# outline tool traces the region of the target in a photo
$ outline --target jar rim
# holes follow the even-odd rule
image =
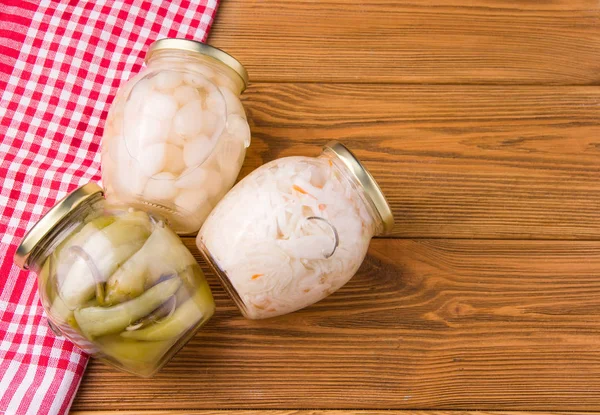
[[[324,151],[331,151],[346,167],[363,189],[367,198],[372,205],[382,221],[383,226],[383,230],[382,234],[388,234],[392,229],[394,225],[394,217],[388,202],[381,189],[371,174],[351,151],[344,145],[336,141],[330,141],[324,147]]]
[[[55,205],[25,234],[14,255],[14,263],[22,269],[29,269],[29,259],[38,246],[42,243],[63,220],[79,207],[83,204],[91,200],[96,200],[98,196],[104,196],[103,189],[96,183],[91,182],[78,188],[67,195]]]
[[[155,52],[165,50],[181,50],[189,52],[198,53],[213,58],[226,65],[230,68],[240,77],[243,82],[243,87],[242,91],[246,89],[249,83],[249,78],[248,73],[244,66],[235,58],[226,52],[220,49],[195,40],[180,38],[165,38],[154,41],[150,46],[145,57],[146,64]]]

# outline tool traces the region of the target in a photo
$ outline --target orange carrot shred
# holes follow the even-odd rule
[[[333,163],[332,160],[328,160],[330,168],[331,167],[333,167]]]
[[[319,204],[318,206],[319,210],[324,211],[326,209],[326,205],[324,204]]]
[[[265,274],[256,274],[252,275],[251,279],[254,280],[264,275]]]
[[[307,288],[307,289],[302,290],[306,293],[310,292],[310,289]]]
[[[305,190],[300,187],[296,185],[293,185],[292,188],[297,191],[303,194],[308,194]]]
[[[302,194],[304,194],[316,200],[317,198],[302,188],[296,185],[293,185],[292,188]]]

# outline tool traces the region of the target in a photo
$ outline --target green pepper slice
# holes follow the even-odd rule
[[[110,307],[90,307],[79,309],[75,311],[75,318],[84,335],[89,339],[107,334],[118,333],[137,320],[148,314],[158,307],[177,291],[181,284],[180,278],[171,278],[152,287],[135,299]]]
[[[209,287],[207,283],[203,282],[193,297],[190,298],[178,307],[176,309],[172,315],[160,321],[145,328],[133,331],[126,331],[120,334],[124,338],[148,341],[158,341],[178,338],[189,329],[197,324],[202,320],[206,321],[213,315],[215,306],[213,298]]]

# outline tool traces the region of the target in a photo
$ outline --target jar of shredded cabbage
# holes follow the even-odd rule
[[[390,207],[375,180],[350,151],[342,143],[328,143],[320,157],[289,157],[278,159],[261,166],[241,181],[225,196],[208,217],[197,236],[198,248],[215,271],[243,314],[249,319],[261,319],[289,313],[317,302],[342,287],[357,271],[365,256],[372,237],[390,231],[394,223]]]
[[[41,301],[50,326],[57,335],[66,337],[86,352],[130,373],[146,377],[155,373],[177,352],[212,315],[215,307],[211,291],[197,262],[176,234],[160,219],[132,208],[111,208],[106,206],[102,188],[92,183],[75,190],[56,205],[26,234],[15,255],[15,263],[22,268],[37,272]]]
[[[250,131],[245,112],[239,97],[246,87],[248,80],[247,72],[239,62],[221,50],[192,40],[168,38],[153,42],[146,55],[146,68],[125,84],[116,95],[107,117],[102,144],[102,177],[108,201],[122,203],[156,213],[168,219],[174,231],[180,234],[196,233],[206,217],[219,200],[233,185],[243,163],[246,149],[250,143]]]

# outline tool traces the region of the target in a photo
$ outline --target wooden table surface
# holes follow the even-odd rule
[[[207,272],[219,309],[207,326],[154,379],[140,379],[117,372],[92,359],[72,408],[76,414],[222,414],[248,415],[253,414],[396,414],[445,415],[473,411],[518,414],[531,411],[600,411],[600,3],[596,0],[535,1],[531,0],[291,1],[223,0],[209,43],[227,50],[247,66],[253,83],[243,96],[254,136],[241,177],[268,160],[289,155],[317,155],[325,141],[336,138],[347,144],[374,174],[390,201],[397,221],[391,238],[373,240],[367,258],[357,275],[342,290],[304,311],[266,321],[249,321],[241,317],[212,274]],[[197,255],[192,238],[185,241]]]

